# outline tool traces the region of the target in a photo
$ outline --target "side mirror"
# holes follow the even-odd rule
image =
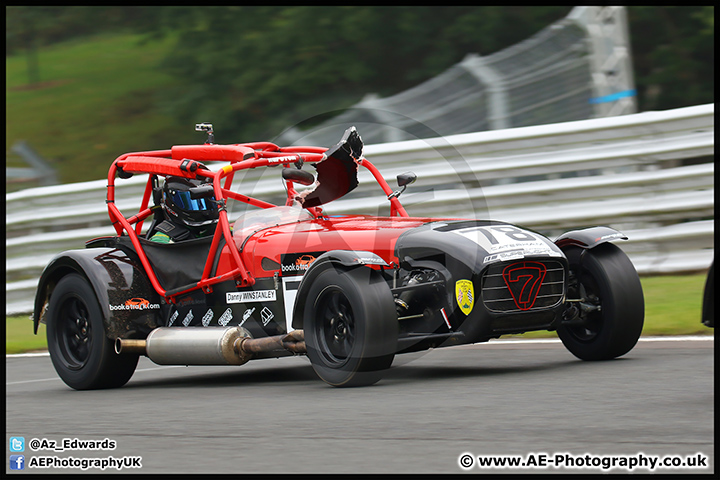
[[[401,187],[405,187],[410,184],[414,183],[417,178],[416,174],[412,172],[407,172],[397,175],[397,184]]]
[[[302,170],[294,168],[284,168],[281,175],[284,180],[295,182],[307,186],[312,185],[315,181],[315,177],[309,172]]]
[[[416,174],[412,172],[407,172],[400,174],[396,177],[398,185],[401,188],[392,193],[388,196],[388,200],[394,197],[396,198],[405,191],[408,185],[412,184],[417,178]]]

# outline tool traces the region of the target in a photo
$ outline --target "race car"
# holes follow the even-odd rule
[[[382,378],[397,354],[486,341],[505,335],[538,330],[555,331],[570,352],[582,360],[604,360],[622,356],[633,348],[642,332],[645,302],[638,274],[627,256],[612,242],[628,238],[612,228],[601,226],[567,232],[552,240],[531,230],[497,220],[411,217],[398,198],[417,177],[411,171],[397,176],[398,188],[393,190],[363,153],[363,142],[355,127],[349,128],[334,147],[280,147],[272,143],[215,144],[211,126],[200,124],[195,129],[209,133],[205,143],[120,155],[109,168],[106,204],[116,234],[87,241],[86,248],[59,253],[45,268],[39,281],[33,315],[35,334],[41,321],[46,325],[49,352],[56,371],[66,384],[76,390],[121,387],[133,376],[140,354],[161,365],[242,365],[248,360],[306,354],[319,379],[335,387],[372,385]],[[150,240],[175,211],[163,204],[163,186],[179,180],[189,183],[187,205],[205,205],[214,216],[209,235],[163,243]],[[367,168],[389,201],[390,216],[327,215],[322,207],[358,187],[358,169]],[[254,197],[232,182],[239,171],[277,166],[288,197],[278,206]],[[128,217],[115,204],[115,182],[144,173],[148,178],[138,212]],[[245,206],[241,216],[230,219],[229,202]]]

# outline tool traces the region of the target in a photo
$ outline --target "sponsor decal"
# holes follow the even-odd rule
[[[282,163],[292,163],[296,162],[300,159],[300,155],[294,155],[292,156],[285,156],[275,157],[269,158],[267,159],[269,164]]]
[[[241,326],[249,319],[252,314],[256,309],[254,306],[253,308],[249,309],[246,310],[243,314],[243,318],[239,325],[240,326]]]
[[[358,255],[355,259],[356,262],[361,264],[380,265],[388,265],[380,256],[374,254],[371,256],[362,256]]]
[[[261,315],[263,326],[265,326],[274,318],[274,314],[273,313],[268,307],[264,307],[261,312]]]
[[[255,291],[231,292],[226,292],[226,303],[230,304],[233,303],[240,303],[259,302],[276,301],[276,290],[257,290]]]
[[[455,288],[456,300],[460,309],[465,315],[469,315],[474,305],[474,290],[472,281],[468,280],[457,280]]]
[[[619,233],[614,233],[606,235],[600,237],[595,239],[596,242],[603,240],[607,240],[616,238],[620,238],[624,237],[624,234],[617,232]]]
[[[202,326],[207,327],[212,319],[214,315],[214,312],[210,308],[205,314],[202,319]]]
[[[299,275],[303,275],[305,272],[322,252],[305,252],[307,253],[289,254],[281,255],[281,269],[283,276]]]
[[[219,325],[224,326],[226,326],[233,318],[232,312],[231,308],[228,308],[221,316],[218,320]]]
[[[179,315],[179,311],[176,310],[172,315],[168,323],[168,326],[172,326],[172,325]]]
[[[487,263],[499,261],[506,261],[525,258],[527,256],[543,256],[558,257],[562,255],[561,253],[547,248],[523,248],[525,249],[509,251],[490,255],[489,255],[484,258],[483,263]]]
[[[197,298],[191,295],[192,296],[188,296],[180,298],[175,302],[176,307],[179,307],[195,305],[203,305],[205,302],[204,298]]]
[[[532,308],[534,304],[546,273],[546,268],[544,264],[538,262],[526,261],[522,261],[511,264],[503,270],[503,278],[512,296],[517,307],[521,310],[528,310]]]
[[[194,317],[194,315],[191,309],[183,320],[182,322],[183,326],[187,327],[190,324]]]
[[[141,298],[131,298],[121,305],[109,305],[109,309],[112,311],[119,311],[140,310],[138,311],[147,310],[156,310],[160,309],[160,304],[151,304],[147,299]]]
[[[488,255],[484,258],[483,263],[487,263],[499,261],[506,261],[516,259],[520,259],[524,258],[526,252],[522,250],[514,250],[516,251],[511,251],[494,254]]]

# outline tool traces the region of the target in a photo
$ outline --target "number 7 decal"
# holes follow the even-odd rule
[[[503,278],[510,292],[517,307],[521,310],[528,310],[532,308],[534,304],[546,273],[546,268],[544,264],[537,262],[524,261],[514,263],[506,267],[503,271]]]

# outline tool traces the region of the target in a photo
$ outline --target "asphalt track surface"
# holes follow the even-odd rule
[[[79,392],[71,390],[58,378],[47,355],[6,357],[6,451],[10,458],[10,437],[25,438],[25,472],[12,471],[6,462],[7,473],[81,473],[81,468],[30,468],[29,462],[51,457],[80,465],[81,459],[139,457],[140,469],[125,469],[124,473],[505,473],[604,473],[600,462],[612,456],[630,459],[706,456],[707,467],[690,469],[657,468],[653,473],[714,473],[714,339],[643,339],[626,357],[606,362],[584,362],[575,359],[558,341],[490,342],[398,356],[388,374],[375,387],[335,389],[317,379],[306,357],[258,360],[239,367],[193,367],[159,366],[142,357],[135,375],[125,387],[112,390]],[[69,442],[110,439],[117,445],[114,450],[50,450],[50,441],[61,447],[65,438]],[[520,456],[527,467],[480,469],[478,456]],[[571,458],[576,467],[542,465],[542,461]],[[609,473],[648,473],[652,470],[641,467],[612,469]],[[45,449],[34,451],[29,447],[33,438],[45,443]],[[463,453],[474,461],[468,470],[460,466]],[[114,473],[118,470],[92,467],[84,471]]]

